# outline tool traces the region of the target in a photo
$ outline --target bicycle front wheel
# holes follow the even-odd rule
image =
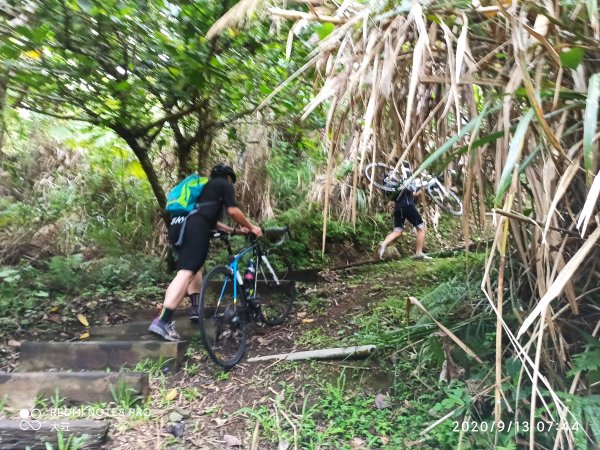
[[[289,261],[283,252],[277,251],[263,255],[259,263],[256,275],[256,294],[260,304],[260,317],[263,322],[270,325],[276,325],[282,323],[290,314],[295,296],[295,276]]]
[[[393,192],[397,191],[400,185],[400,175],[391,167],[383,163],[372,163],[365,167],[365,175],[369,182],[378,188],[389,192]]]
[[[444,193],[440,186],[435,185],[427,185],[427,192],[433,202],[437,204],[440,208],[449,213],[453,215],[458,216],[462,215],[463,209],[462,203],[455,193],[449,189]]]
[[[204,344],[209,355],[214,362],[223,367],[228,368],[232,367],[240,361],[244,353],[248,337],[249,327],[249,312],[245,302],[241,297],[234,299],[234,278],[228,266],[216,266],[204,277],[200,295],[200,306],[199,323]]]

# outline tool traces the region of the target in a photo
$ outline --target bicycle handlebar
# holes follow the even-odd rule
[[[284,243],[287,234],[291,240],[291,234],[289,224],[287,224],[283,227],[279,227],[261,228],[264,234],[270,234],[268,233],[278,234],[282,234],[278,241],[273,244],[273,246],[278,246]],[[227,241],[233,236],[238,234],[226,232],[221,230],[213,230],[211,238],[215,239],[219,239]],[[250,233],[246,236],[252,241],[256,240],[256,235]]]

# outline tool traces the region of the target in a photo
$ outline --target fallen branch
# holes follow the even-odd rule
[[[256,357],[248,359],[248,362],[264,361],[269,360],[285,360],[289,361],[296,360],[319,359],[334,359],[357,358],[365,358],[373,353],[377,348],[373,345],[366,345],[362,346],[357,346],[341,348],[333,348],[309,351],[295,352],[280,354]]]

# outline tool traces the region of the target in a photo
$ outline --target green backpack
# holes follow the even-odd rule
[[[181,246],[188,217],[194,214],[199,210],[201,206],[217,203],[218,202],[206,202],[198,203],[199,199],[204,187],[209,182],[208,178],[199,176],[198,174],[192,174],[172,188],[167,197],[166,211],[173,219],[171,224],[182,223],[177,242],[173,244],[176,247]]]
[[[199,176],[198,174],[192,174],[172,188],[167,197],[166,210],[169,213],[171,217],[186,216],[195,209],[199,198],[202,192],[204,187],[209,180],[208,178]]]

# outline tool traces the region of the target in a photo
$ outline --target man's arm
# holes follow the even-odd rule
[[[227,210],[228,215],[237,223],[243,227],[249,229],[252,233],[258,237],[262,237],[262,232],[261,228],[251,224],[241,210],[237,207],[228,207]]]
[[[217,222],[216,226],[215,228],[230,234],[236,234],[236,229],[225,224],[221,222]],[[245,227],[241,227],[238,234],[246,234],[250,231],[249,229]]]

